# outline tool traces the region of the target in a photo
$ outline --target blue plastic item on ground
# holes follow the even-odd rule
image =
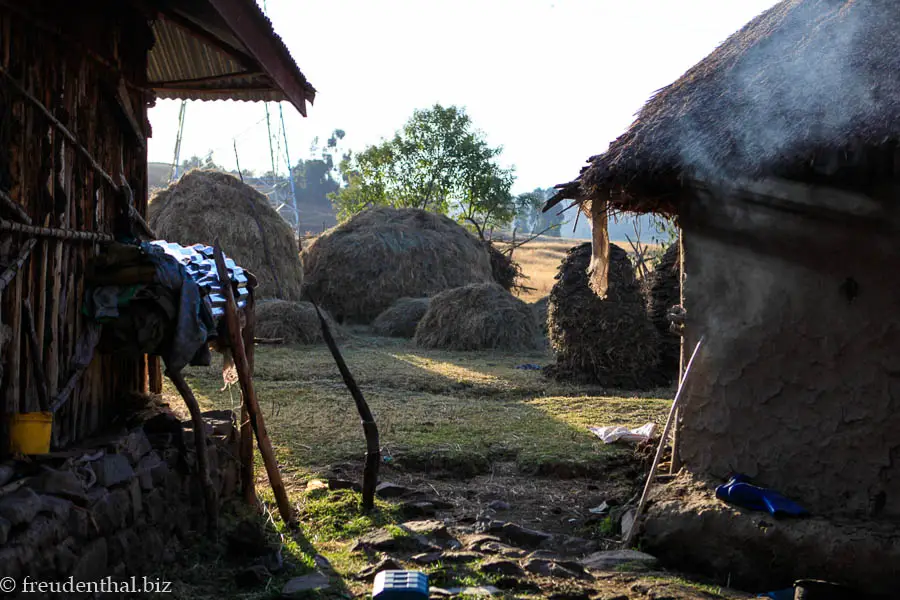
[[[427,574],[415,571],[390,570],[379,572],[375,577],[372,600],[427,600],[429,596],[429,587]]]
[[[747,477],[737,473],[725,484],[716,487],[716,497],[726,502],[752,510],[768,512],[774,516],[806,516],[810,513],[804,508],[775,491],[750,484]]]
[[[768,598],[774,600],[794,600],[794,588],[783,589],[785,590],[774,591],[759,595],[758,598]]]

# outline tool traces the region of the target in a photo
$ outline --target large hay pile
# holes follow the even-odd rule
[[[681,336],[670,331],[670,324],[667,318],[667,313],[672,306],[680,304],[680,261],[679,244],[676,242],[667,248],[653,272],[647,278],[645,290],[647,297],[648,316],[660,334],[659,367],[662,376],[670,382],[677,380],[680,360]]]
[[[256,304],[256,336],[261,338],[282,339],[287,344],[316,344],[324,341],[320,321],[313,305],[309,302],[296,302],[280,300],[266,300]],[[332,336],[336,339],[343,337],[343,332],[328,313],[323,309],[322,311]]]
[[[512,295],[496,283],[470,285],[442,292],[432,298],[428,310],[416,329],[414,340],[417,346],[455,350],[501,349],[508,350],[534,349],[539,338],[537,323],[532,309],[525,303]]]
[[[417,325],[427,312],[430,302],[430,298],[401,298],[384,311],[373,321],[372,325],[376,334],[387,337],[413,338]]]
[[[149,207],[149,224],[160,238],[185,245],[200,243],[212,245],[217,237],[224,252],[241,266],[255,275],[260,282],[256,292],[258,298],[278,298],[286,300],[299,300],[302,292],[303,273],[298,256],[298,246],[291,228],[270,205],[266,197],[232,175],[211,170],[191,170],[181,177],[178,182],[160,191],[151,199]]]
[[[591,290],[587,271],[591,257],[591,246],[589,242],[571,249],[561,265],[551,292],[548,309],[548,327],[551,344],[557,355],[556,363],[544,370],[552,377],[600,384],[607,387],[630,389],[649,389],[660,384],[657,368],[659,344],[658,335],[647,315],[643,296],[626,252],[617,246],[610,245],[609,289],[607,298],[601,299]]]
[[[303,250],[302,256],[305,280],[304,288],[310,297],[329,309],[338,321],[368,323],[397,300],[406,297],[423,297],[468,284],[492,281],[492,271],[488,252],[477,238],[449,218],[417,209],[399,209],[380,207],[362,212],[344,223],[324,233]]]

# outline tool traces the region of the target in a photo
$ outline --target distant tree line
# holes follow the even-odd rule
[[[521,235],[538,234],[560,236],[563,225],[575,218],[574,210],[561,213],[557,208],[543,213],[543,205],[555,193],[552,188],[541,188],[514,196],[511,189],[515,181],[515,168],[500,165],[502,146],[491,146],[464,109],[454,106],[445,107],[437,104],[430,108],[416,111],[393,137],[354,153],[342,149],[345,131],[337,128],[323,144],[315,137],[310,149],[309,158],[300,160],[291,168],[296,206],[333,206],[340,222],[365,209],[378,206],[413,207],[448,215],[468,228],[483,239],[489,238],[495,229],[514,231]],[[181,171],[198,167],[221,169],[209,155],[206,159],[194,156],[183,162]],[[289,185],[287,179],[269,171],[258,177],[279,186]],[[257,177],[254,172],[244,169],[240,174],[247,178]]]

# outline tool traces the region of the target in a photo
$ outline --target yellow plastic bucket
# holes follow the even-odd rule
[[[45,454],[50,451],[51,434],[53,417],[51,412],[32,412],[12,415],[10,419],[10,452],[28,455]]]

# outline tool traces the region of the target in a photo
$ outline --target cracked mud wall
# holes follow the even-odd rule
[[[732,472],[746,473],[763,486],[775,488],[818,514],[900,518],[900,285],[893,281],[900,255],[893,242],[855,221],[825,221],[756,206],[728,197],[701,194],[682,218],[685,249],[685,304],[688,314],[684,353],[688,354],[703,334],[707,338],[687,383],[679,431],[680,455],[690,473],[722,479]]]

